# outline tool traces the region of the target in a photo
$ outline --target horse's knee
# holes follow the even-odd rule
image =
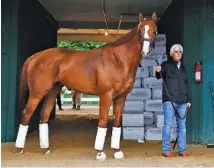
[[[114,125],[113,123],[114,127],[120,127],[121,126],[121,122],[115,121],[114,120]]]
[[[21,124],[24,125],[28,125],[30,120],[31,115],[27,114],[28,113],[23,113],[22,115]]]
[[[113,123],[114,127],[120,127],[121,125],[121,120],[122,116],[121,115],[119,116],[115,116]]]
[[[107,120],[100,120],[99,123],[99,127],[106,128],[107,126]]]
[[[46,119],[41,119],[41,123],[48,123],[49,118],[44,118]]]
[[[35,100],[29,100],[28,104],[27,104],[22,113],[21,122],[22,125],[26,125],[29,124],[31,117],[35,110],[37,105],[38,102],[39,104],[39,102],[36,98],[36,102]]]
[[[47,123],[49,119],[49,115],[47,114],[43,114],[41,118],[41,123]]]

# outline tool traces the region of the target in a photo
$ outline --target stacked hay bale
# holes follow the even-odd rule
[[[166,39],[165,34],[160,34],[156,36],[155,47],[155,51],[149,55],[149,57],[142,59],[141,64],[142,66],[137,69],[136,77],[134,87],[127,97],[124,107],[122,123],[123,127],[123,139],[127,139],[144,141],[144,139],[149,140],[162,140],[163,113],[162,100],[162,80],[157,80],[155,76],[155,69],[157,65],[155,60],[156,58],[161,65],[162,62],[167,60],[166,49]],[[176,132],[173,128],[172,135],[173,140],[176,136]],[[176,126],[176,123],[173,125]]]

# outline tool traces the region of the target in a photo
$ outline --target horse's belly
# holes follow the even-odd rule
[[[72,90],[82,92],[80,93],[96,94],[96,88],[94,87],[93,80],[87,79],[87,77],[79,76],[80,75],[76,75],[72,77],[64,77],[60,82],[62,83],[68,88]]]
[[[81,92],[81,93],[96,94],[95,90],[90,83],[85,82],[84,84],[81,82],[77,80],[77,81],[72,80],[70,81],[65,83],[66,87],[67,87],[72,90]]]
[[[82,93],[86,93],[96,95],[98,95],[105,92],[109,90],[112,85],[108,82],[110,80],[107,80],[101,76],[102,77],[97,77],[96,75],[88,73],[89,72],[83,71],[79,71],[79,73],[75,72],[70,72],[63,77],[60,82],[64,84],[67,87],[72,90],[78,91]]]

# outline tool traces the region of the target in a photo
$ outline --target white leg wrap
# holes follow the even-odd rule
[[[119,149],[120,147],[120,141],[121,131],[121,127],[113,127],[112,131],[111,144],[111,148],[115,149]]]
[[[39,130],[40,144],[40,148],[49,148],[49,133],[48,124],[46,123],[42,123],[44,124],[39,124]]]
[[[29,125],[28,127],[28,125],[24,126],[25,125],[20,124],[17,137],[15,146],[19,148],[24,148],[26,137],[28,130]]]
[[[104,128],[98,127],[97,133],[96,137],[95,144],[94,148],[97,150],[103,150],[104,145],[105,141],[106,134],[107,130],[107,128]]]

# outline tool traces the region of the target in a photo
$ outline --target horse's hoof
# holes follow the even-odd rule
[[[22,154],[23,154],[23,148],[16,148],[16,151],[14,153],[15,155]]]
[[[96,160],[101,161],[106,159],[107,158],[105,153],[103,152],[98,152],[96,156]]]
[[[117,159],[123,159],[124,157],[124,153],[121,151],[116,152],[114,154],[114,158]]]
[[[45,155],[52,153],[51,152],[51,151],[48,147],[47,149],[43,149],[42,153]]]
[[[44,154],[46,155],[51,153],[51,150],[47,150]]]

